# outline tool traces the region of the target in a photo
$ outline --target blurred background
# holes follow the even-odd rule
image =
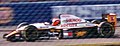
[[[51,41],[47,40],[43,41],[42,40],[32,43],[34,42],[9,42],[2,38],[3,34],[8,33],[10,32],[8,31],[14,31],[16,29],[17,25],[18,25],[23,22],[32,23],[33,23],[50,22],[51,24],[51,20],[53,17],[57,17],[60,14],[72,14],[87,20],[101,19],[101,15],[104,14],[109,13],[113,13],[117,14],[117,17],[118,23],[116,24],[120,26],[120,0],[0,0],[0,46],[25,46],[23,45],[30,46],[41,46],[39,45],[46,46],[58,46],[62,45],[63,46],[63,45],[70,46],[76,46],[78,45],[79,46],[79,44],[91,44],[89,43],[95,44],[93,43],[97,44],[100,43],[101,45],[104,44],[103,46],[105,45],[106,46],[120,46],[119,44],[120,38],[120,27],[117,27],[115,33],[115,37],[111,38],[93,38],[77,39],[69,39],[53,40],[49,40]],[[118,45],[110,45],[111,44],[117,43],[118,41]],[[109,45],[105,44],[103,43],[108,43]],[[76,45],[73,44],[78,44]]]
[[[1,3],[8,2],[33,2],[46,1],[78,1],[76,2],[85,1],[120,1],[118,0],[0,0]]]
[[[52,18],[60,14],[72,14],[85,19],[87,20],[100,19],[101,19],[101,15],[105,13],[115,13],[119,16],[117,16],[118,20],[120,20],[119,18],[120,18],[119,14],[120,15],[119,11],[120,13],[120,0],[0,0],[0,29],[6,28],[6,29],[10,27],[12,28],[10,29],[15,29],[15,27],[19,24],[23,22],[33,23],[42,22],[51,22],[51,18]]]

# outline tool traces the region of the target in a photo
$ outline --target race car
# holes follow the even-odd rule
[[[66,38],[83,38],[95,36],[98,37],[110,37],[114,36],[115,30],[115,29],[114,25],[107,21],[101,21],[95,20],[91,21],[91,22],[81,18],[74,15],[68,14],[61,14],[57,17],[59,18],[53,18],[52,20],[52,24],[48,23],[50,22],[39,23],[35,23],[29,24],[25,22],[21,23],[17,26],[16,30],[13,31],[9,33],[4,34],[3,37],[4,38],[8,41],[14,42],[19,41],[34,41],[40,39],[48,39],[53,38],[53,37],[57,39]],[[117,15],[112,13],[111,13],[108,15]]]

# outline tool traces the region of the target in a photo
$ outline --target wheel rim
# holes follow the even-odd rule
[[[24,32],[24,36],[26,40],[33,40],[38,38],[38,34],[37,29],[34,28],[36,27],[32,28],[34,27],[30,28],[31,27],[27,28],[26,29]]]
[[[112,25],[108,24],[104,24],[101,28],[101,35],[105,37],[110,37],[108,36],[114,35],[114,27]]]
[[[34,29],[34,31],[28,32],[26,32],[26,38],[36,38],[37,36],[36,37],[37,33]],[[30,30],[29,29],[29,31],[30,31]],[[32,33],[31,34],[31,32],[32,32]]]
[[[111,33],[110,29],[111,31],[111,27],[106,27],[104,28],[102,33],[104,34],[108,34]]]

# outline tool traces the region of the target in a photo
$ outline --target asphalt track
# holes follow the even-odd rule
[[[103,43],[116,43],[116,42],[120,44],[120,27],[117,27],[116,29],[115,36],[112,38],[92,38],[78,39],[64,39],[58,40],[54,39],[48,40],[38,40],[35,42],[24,42],[26,41],[22,42],[12,42],[6,41],[6,40],[2,38],[2,35],[5,33],[7,33],[7,31],[3,32],[4,31],[0,32],[0,46],[59,46],[70,45],[83,44],[90,44]]]

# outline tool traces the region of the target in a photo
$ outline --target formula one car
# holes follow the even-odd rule
[[[34,41],[40,39],[49,39],[53,37],[57,39],[66,38],[82,38],[91,37],[95,35],[97,36],[104,37],[109,37],[113,36],[115,32],[115,28],[113,24],[110,23],[112,22],[106,21],[100,21],[94,20],[90,22],[80,18],[74,15],[66,14],[62,14],[57,18],[53,18],[52,20],[52,24],[48,23],[49,22],[39,23],[28,24],[25,22],[21,23],[18,25],[16,30],[9,33],[4,34],[3,37],[3,38],[7,39],[7,41],[15,42],[18,41],[22,41],[20,40],[25,41]],[[108,15],[117,15],[112,13],[111,13]]]

